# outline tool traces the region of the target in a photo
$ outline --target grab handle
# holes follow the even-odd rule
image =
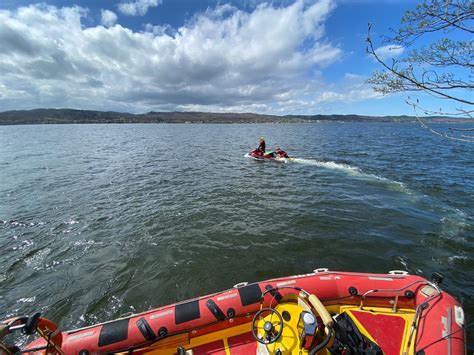
[[[240,288],[248,285],[248,282],[241,282],[236,284],[232,287],[235,288]]]
[[[319,299],[313,294],[311,294],[308,298],[308,300],[313,307],[319,315],[321,318],[326,328],[331,327],[333,326],[333,322],[334,322],[331,316],[325,307]]]

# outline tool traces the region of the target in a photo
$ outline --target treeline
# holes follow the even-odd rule
[[[135,114],[118,112],[66,109],[35,109],[33,110],[19,110],[0,112],[0,125],[37,124],[74,124],[97,123],[299,123],[322,122],[415,122],[415,117],[407,116],[383,116],[339,115],[290,115],[284,116],[264,115],[248,113],[216,113],[194,112],[150,112],[142,114]],[[432,122],[452,122],[457,120],[444,117],[429,117]]]

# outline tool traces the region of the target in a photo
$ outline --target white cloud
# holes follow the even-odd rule
[[[306,114],[310,115],[323,112],[330,113],[338,112],[342,108],[354,103],[370,100],[376,100],[384,98],[384,95],[374,91],[366,82],[367,77],[361,75],[350,73],[346,73],[342,82],[338,84],[325,84],[320,77],[316,77],[313,81],[307,81],[303,87],[297,90],[294,89],[286,92],[278,97],[280,101],[277,101],[278,108],[273,111],[284,113]]]
[[[197,109],[205,111],[255,111],[268,112],[296,100],[317,103],[316,96],[327,87],[317,71],[340,59],[341,50],[324,39],[324,22],[334,7],[330,0],[322,0],[309,4],[301,0],[285,7],[277,7],[267,4],[258,5],[252,12],[244,12],[228,5],[219,6],[197,15],[182,27],[171,31],[168,27],[147,25],[144,32],[136,32],[120,25],[110,26],[116,19],[104,10],[103,23],[111,27],[98,26],[86,28],[82,22],[88,11],[79,7],[64,8],[42,5],[33,5],[12,11],[0,10],[0,105],[2,109],[42,107],[67,107],[137,111],[156,110],[180,110]],[[308,75],[314,76],[308,83]]]
[[[147,13],[148,9],[152,7],[156,7],[161,4],[161,0],[135,0],[135,1],[119,3],[118,7],[119,11],[126,15],[133,16],[143,16]]]
[[[342,92],[326,91],[322,92],[317,99],[316,102],[337,102],[350,103],[368,100],[371,99],[380,99],[384,96],[374,91],[374,90],[368,87],[357,87]]]
[[[344,82],[338,88],[326,89],[320,92],[315,100],[317,103],[339,102],[344,103],[351,103],[375,99],[380,99],[384,97],[384,95],[378,92],[374,91],[372,87],[365,82],[367,78],[361,75],[346,73]]]
[[[351,73],[345,73],[344,78],[347,80],[359,80],[363,79],[363,76],[357,74]]]
[[[113,12],[109,10],[101,10],[101,21],[104,26],[109,27],[114,26],[117,21],[117,15]]]
[[[379,47],[375,49],[375,53],[381,60],[385,60],[396,57],[400,55],[404,52],[404,47],[399,45],[387,45],[385,46]]]
[[[144,25],[144,28],[146,32],[150,32],[157,36],[169,35],[174,36],[176,35],[177,31],[169,25],[162,25],[164,26],[158,25],[156,26],[149,23],[148,23]]]

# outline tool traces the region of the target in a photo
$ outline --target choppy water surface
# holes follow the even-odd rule
[[[228,288],[240,281],[253,281],[311,271],[318,266],[335,270],[378,272],[399,269],[428,276],[435,270],[445,274],[444,288],[460,299],[470,320],[474,310],[474,216],[474,145],[443,140],[411,124],[203,125],[164,125],[57,125],[0,127],[0,318],[39,310],[66,329],[108,320],[130,311],[137,311]],[[299,159],[293,163],[257,162],[243,156],[256,144],[260,135],[264,135],[269,148],[280,146]]]

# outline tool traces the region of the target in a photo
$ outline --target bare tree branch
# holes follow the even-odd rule
[[[379,64],[380,64],[393,75],[401,80],[390,83],[387,76],[381,77],[375,74],[375,79],[373,78],[369,79],[369,83],[376,84],[380,83],[389,85],[386,91],[379,89],[376,86],[375,90],[385,93],[392,91],[417,91],[422,90],[442,98],[453,100],[465,104],[474,105],[474,101],[458,97],[444,93],[442,87],[437,87],[432,85],[428,85],[422,80],[417,80],[413,72],[413,67],[410,66],[404,70],[398,69],[396,65],[398,63],[394,58],[393,61],[392,66],[387,65],[377,54],[374,48],[371,33],[371,25],[369,22],[368,27],[368,35],[367,39],[368,47],[366,48],[366,52],[374,57]],[[399,86],[398,90],[394,90],[398,84]],[[382,79],[381,81],[376,79]],[[406,82],[404,86],[404,81]]]
[[[472,1],[466,0],[430,0],[417,5],[416,9],[407,11],[401,21],[406,25],[396,31],[391,31],[396,35],[389,39],[403,46],[409,46],[421,36],[432,33],[439,32],[449,32],[457,29],[469,33],[474,33],[474,28],[468,24],[474,17],[474,6]]]
[[[474,41],[472,37],[474,30],[474,2],[470,0],[423,0],[415,9],[406,11],[401,20],[402,26],[399,30],[390,29],[392,36],[382,36],[382,43],[401,46],[405,49],[417,45],[419,47],[404,52],[404,56],[400,59],[392,58],[391,65],[378,53],[371,34],[371,24],[368,25],[367,47],[366,52],[373,57],[383,70],[376,72],[366,81],[373,85],[374,90],[386,94],[397,92],[424,92],[440,99],[451,101],[468,106],[474,105]],[[406,103],[413,107],[417,120],[422,127],[437,135],[454,140],[468,142],[474,142],[474,136],[458,133],[472,129],[466,128],[441,130],[432,128],[419,115],[418,110],[422,110],[427,115],[435,113],[441,115],[457,116],[461,119],[473,117],[474,109],[457,108],[455,113],[443,113],[442,108],[436,111],[422,108],[418,101],[414,102],[409,97]],[[419,46],[418,40],[424,36],[424,43],[431,40],[431,44]]]
[[[432,133],[439,136],[452,140],[465,142],[474,143],[474,137],[469,136],[461,135],[459,137],[454,135],[453,133],[443,132],[440,131],[435,129],[428,125],[429,124],[425,121],[419,116],[417,108],[418,108],[418,104],[413,102],[407,99],[406,103],[412,106],[414,110],[415,114],[415,116],[421,127],[428,130]],[[456,129],[448,128],[450,131],[454,131]],[[462,129],[457,129],[460,130]]]
[[[417,109],[421,111],[426,115],[437,115],[442,116],[457,117],[469,119],[472,119],[474,114],[474,110],[465,110],[461,108],[457,108],[455,112],[451,112],[445,111],[441,108],[438,110],[432,110],[425,107],[422,107],[417,101],[416,105]],[[412,100],[409,95],[406,101],[411,107],[413,104],[413,100]]]

